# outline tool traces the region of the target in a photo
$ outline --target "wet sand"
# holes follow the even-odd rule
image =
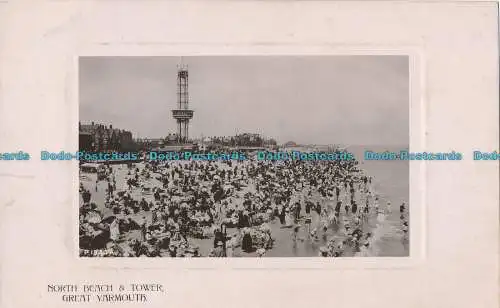
[[[385,257],[400,257],[409,256],[409,243],[403,240],[403,233],[400,220],[399,205],[406,200],[411,212],[411,206],[409,203],[409,180],[410,178],[408,161],[377,161],[364,159],[364,152],[367,150],[377,152],[391,151],[398,152],[409,148],[406,144],[402,146],[353,146],[347,147],[347,150],[354,154],[359,163],[360,168],[366,171],[367,174],[373,177],[373,185],[375,189],[380,195],[381,205],[385,205],[387,201],[391,201],[392,207],[392,213],[386,217],[385,221],[374,232],[375,235],[374,244],[369,251],[370,255]]]

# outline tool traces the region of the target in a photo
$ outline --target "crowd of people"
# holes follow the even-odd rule
[[[392,211],[390,203],[382,205],[372,185],[372,179],[359,169],[357,161],[260,161],[249,159],[242,161],[200,161],[146,162],[124,165],[109,165],[105,168],[103,180],[88,174],[81,174],[80,239],[81,256],[87,256],[96,250],[107,251],[109,256],[186,257],[208,257],[264,256],[276,246],[275,233],[281,230],[289,230],[289,242],[292,247],[306,241],[319,244],[318,256],[329,257],[368,255],[374,223],[382,223],[388,213]],[[403,202],[400,206],[400,220],[406,237],[408,233],[408,208]],[[209,249],[201,249],[209,241]]]

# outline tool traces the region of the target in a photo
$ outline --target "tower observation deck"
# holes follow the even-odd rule
[[[184,143],[188,142],[189,138],[189,122],[193,117],[194,111],[189,108],[188,80],[188,70],[186,65],[181,65],[178,67],[177,78],[177,109],[173,109],[172,112],[173,117],[177,122],[177,138],[179,143]]]

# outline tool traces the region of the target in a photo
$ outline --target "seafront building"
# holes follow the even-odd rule
[[[115,128],[111,125],[97,124],[91,121],[91,124],[85,124],[79,123],[79,147],[80,151],[92,151],[96,152],[101,151],[103,152],[108,151],[126,151],[135,150],[135,144],[132,138],[132,132]]]

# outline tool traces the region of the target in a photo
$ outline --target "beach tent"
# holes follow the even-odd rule
[[[112,215],[110,216],[109,216],[105,218],[103,218],[100,222],[104,224],[109,224],[113,222],[113,220],[117,219],[115,218],[117,217]]]
[[[97,173],[100,168],[100,165],[95,163],[85,163],[81,165],[80,168],[82,172],[95,173]]]
[[[93,223],[97,223],[101,222],[102,218],[101,214],[97,211],[89,211],[86,216],[85,218],[88,222]]]

